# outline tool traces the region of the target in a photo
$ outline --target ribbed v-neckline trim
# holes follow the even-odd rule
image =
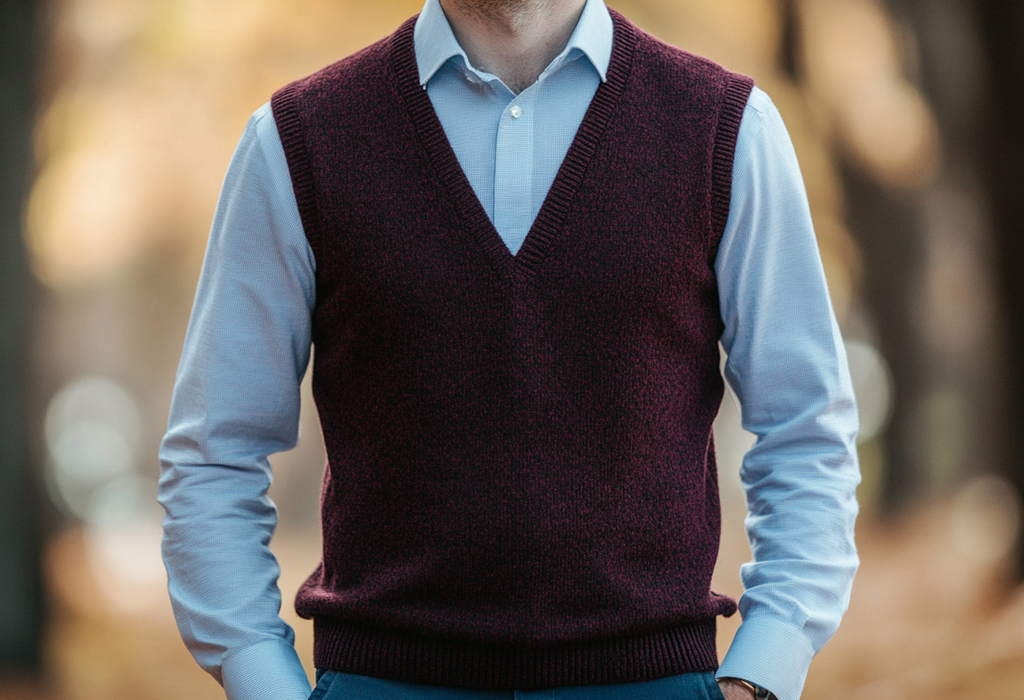
[[[420,85],[414,45],[415,16],[406,21],[394,34],[391,49],[392,66],[408,112],[430,161],[444,188],[453,200],[466,233],[474,240],[500,276],[534,276],[564,224],[569,209],[624,89],[631,68],[636,39],[634,28],[620,13],[609,9],[614,25],[612,52],[605,81],[598,87],[539,211],[516,255],[512,254],[491,221],[468,180],[446,136],[425,88]]]

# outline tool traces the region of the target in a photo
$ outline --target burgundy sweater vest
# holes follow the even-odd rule
[[[516,257],[510,253],[474,195],[417,76],[412,18],[393,35],[276,93],[272,101],[304,227],[316,261],[313,388],[328,456],[322,499],[323,561],[296,596],[299,615],[314,618],[316,667],[410,682],[491,689],[636,681],[716,668],[715,616],[735,612],[735,601],[709,591],[719,543],[720,509],[711,429],[723,392],[717,343],[722,329],[713,264],[728,212],[735,140],[752,81],[654,39],[615,13],[612,60],[535,222]]]

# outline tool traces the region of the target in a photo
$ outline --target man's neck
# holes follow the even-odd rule
[[[441,0],[442,7],[458,42],[466,53],[473,67],[492,73],[517,94],[534,83],[546,67],[565,47],[583,11],[587,0]]]

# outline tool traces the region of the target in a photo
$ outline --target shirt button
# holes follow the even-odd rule
[[[515,119],[517,119],[522,115],[522,111],[519,105],[515,105],[511,107],[510,112],[511,116]]]

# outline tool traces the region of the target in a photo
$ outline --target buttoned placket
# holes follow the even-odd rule
[[[498,125],[495,155],[494,210],[494,224],[496,229],[506,235],[510,250],[517,252],[527,234],[532,221],[532,192],[534,169],[534,147],[533,140],[537,89],[529,89],[514,97],[506,106]]]
[[[516,254],[523,243],[538,212],[534,210],[535,146],[534,142],[537,108],[546,78],[561,68],[566,62],[579,58],[575,53],[568,51],[553,61],[541,74],[535,83],[517,95],[510,90],[497,76],[471,67],[464,59],[458,67],[464,80],[476,90],[489,91],[490,98],[499,103],[505,101],[495,135],[493,190],[493,207],[490,213],[492,222],[512,253]]]

